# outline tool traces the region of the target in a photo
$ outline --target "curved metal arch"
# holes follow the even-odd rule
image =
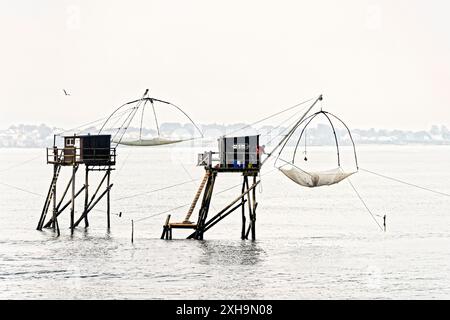
[[[336,148],[337,154],[337,160],[339,168],[340,166],[340,156],[339,145],[337,136],[334,124],[333,123],[327,113],[321,110],[321,111],[315,113],[313,118],[304,126],[299,138],[298,139],[294,152],[292,160],[292,163],[294,163],[298,147],[306,129],[312,121],[315,118],[319,115],[322,114],[326,117],[332,129],[335,141]]]
[[[357,170],[359,170],[359,166],[358,161],[356,150],[356,145],[355,145],[353,137],[349,128],[345,123],[345,122],[335,115],[329,112],[325,111],[323,112],[330,115],[339,121],[346,129],[349,135],[350,139],[352,143],[354,154],[355,162]]]
[[[142,99],[136,99],[138,100],[131,101],[124,104],[119,107],[113,111],[113,112],[106,120],[100,129],[98,133],[99,135],[102,132],[106,125],[109,121],[119,110],[128,105],[130,105],[137,102],[142,101]]]
[[[149,101],[153,106],[153,101],[155,101],[163,103],[171,106],[175,108],[188,118],[189,121],[193,124],[196,129],[200,134],[203,139],[204,135],[203,133],[200,129],[195,123],[189,115],[185,112],[178,106],[172,103],[162,100],[154,98],[148,97],[142,97],[144,98],[134,100],[126,103],[122,105],[116,109],[114,111],[107,119],[102,126],[98,134],[102,132],[106,125],[109,121],[119,110],[128,105],[144,101],[147,102]]]
[[[340,118],[333,114],[329,112],[321,110],[321,111],[315,113],[306,118],[294,127],[289,134],[289,137],[284,144],[281,149],[276,159],[275,164],[279,159],[281,154],[287,143],[300,126],[304,125],[303,126],[300,136],[297,142],[291,164],[294,164],[297,150],[301,139],[306,129],[309,125],[319,114],[323,114],[326,117],[332,128],[336,146],[338,161],[338,166],[340,166],[340,152],[339,145],[335,128],[333,122],[330,118],[330,116],[339,121],[346,129],[349,135],[353,148],[356,169],[359,170],[358,161],[356,151],[356,146],[350,130],[346,124]],[[308,122],[305,124],[306,120]],[[281,159],[285,162],[285,160]]]
[[[329,122],[332,128],[335,140],[336,145],[337,157],[338,162],[338,166],[339,168],[341,163],[340,160],[340,153],[338,140],[335,128],[333,124],[333,123],[329,117],[326,112],[323,112],[324,116],[325,115]]]
[[[300,136],[298,140],[295,148],[294,151],[292,162],[294,162],[296,155],[297,150],[301,139],[306,129],[312,121],[314,119],[318,116],[319,113],[317,112],[312,115],[310,120],[306,123],[301,132]]]
[[[185,112],[178,106],[170,102],[165,101],[153,98],[147,98],[145,99],[150,99],[154,101],[156,101],[167,104],[175,108],[185,115],[190,121],[194,126],[200,134],[202,138],[204,137],[203,133],[193,120],[191,119],[189,115]]]
[[[134,118],[138,112],[140,107],[141,107],[142,101],[144,101],[143,104],[142,108],[144,109],[146,104],[147,104],[147,101],[141,100],[137,103],[137,106],[132,108],[133,109],[128,116],[129,118],[128,123],[126,119],[123,124],[119,129],[115,136],[123,129],[123,132],[120,138],[116,144],[116,147],[120,144],[125,134]],[[125,126],[125,127],[122,126],[126,125]]]
[[[287,135],[287,138],[280,150],[274,163],[274,166],[276,166],[276,164],[282,152],[286,146],[288,142],[297,129],[304,123],[310,119],[315,117],[317,115],[315,114],[314,114],[307,117],[297,124],[295,125],[293,129],[291,129]]]

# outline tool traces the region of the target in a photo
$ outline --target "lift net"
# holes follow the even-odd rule
[[[298,185],[311,188],[323,186],[328,186],[336,184],[347,178],[358,171],[358,163],[355,145],[350,130],[344,122],[334,115],[325,111],[321,110],[305,118],[300,119],[286,136],[284,140],[283,145],[278,155],[274,165],[286,176]],[[302,169],[301,166],[305,167],[305,163],[301,164],[298,162],[299,149],[304,143],[304,161],[308,161],[307,140],[306,134],[307,130],[314,130],[309,127],[312,121],[319,116],[323,117],[328,124],[332,132],[330,139],[334,139],[335,151],[335,155],[337,163],[337,168],[333,165],[330,170],[320,171]],[[342,168],[342,153],[341,146],[343,142],[351,145],[351,154],[353,165],[349,166],[345,165],[345,168],[353,168],[356,170],[347,171]],[[294,147],[292,155],[287,158],[285,157],[288,152],[284,152],[286,146],[291,139]],[[339,141],[337,133],[341,133],[341,138],[346,136],[348,141]],[[335,122],[339,123],[345,128],[342,130],[338,130]],[[284,162],[281,166],[276,165],[278,161]],[[300,131],[299,136],[295,135],[296,131]],[[321,135],[316,133],[317,137]]]
[[[302,186],[311,188],[316,187],[325,186],[329,186],[340,182],[356,172],[352,172],[348,173],[343,171],[341,167],[325,171],[311,172],[307,172],[299,168],[292,165],[285,165],[279,168],[279,170],[290,179],[296,183]]]
[[[147,89],[141,98],[124,104],[115,110],[107,119],[101,128],[99,133],[110,134],[112,142],[117,145],[138,146],[159,146],[178,143],[195,139],[202,138],[203,134],[199,128],[184,110],[172,103],[158,99],[149,97]]]
[[[157,138],[147,139],[128,140],[122,139],[121,141],[119,140],[114,139],[113,142],[118,144],[130,146],[159,146],[164,145],[173,144],[189,140],[191,140],[190,138],[188,139],[170,139],[166,138],[156,137]]]

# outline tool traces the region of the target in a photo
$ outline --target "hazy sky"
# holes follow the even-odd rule
[[[323,92],[325,98],[324,107],[345,119],[351,127],[368,128],[428,129],[432,124],[450,124],[450,1],[407,0],[235,1],[198,0],[194,1],[122,1],[0,0],[0,129],[16,123],[46,124],[70,127],[106,116],[118,105],[141,95],[147,87],[152,95],[181,105],[198,123],[215,122],[220,123],[249,122]],[[72,93],[70,97],[63,96],[63,87]]]

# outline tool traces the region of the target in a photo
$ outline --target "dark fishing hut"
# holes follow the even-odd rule
[[[53,165],[53,175],[43,209],[38,223],[37,230],[41,230],[44,228],[52,228],[58,231],[59,236],[58,216],[62,213],[70,206],[70,226],[72,234],[81,221],[84,221],[85,227],[89,227],[88,215],[91,210],[97,205],[102,198],[106,196],[106,203],[107,227],[110,228],[110,191],[113,185],[110,182],[111,171],[113,170],[116,162],[116,149],[111,147],[111,135],[72,135],[63,137],[64,144],[63,147],[58,147],[56,143],[56,135],[54,139],[54,146],[51,148],[47,148],[47,164]],[[63,167],[73,168],[71,177],[62,191],[59,200],[57,198],[57,188],[60,172]],[[90,195],[89,174],[94,171],[99,172],[103,172],[103,176],[94,192]],[[80,194],[84,194],[84,210],[79,218],[75,221],[75,200]],[[76,175],[81,165],[84,165],[85,171],[84,183],[77,191],[76,184]],[[51,206],[51,218],[45,221]],[[106,181],[106,188],[101,192],[101,188]],[[71,189],[69,200],[64,200]]]
[[[248,239],[251,232],[251,239],[256,240],[256,210],[257,206],[256,197],[256,187],[260,182],[258,178],[261,166],[261,157],[263,150],[259,145],[259,135],[253,136],[231,137],[223,137],[218,140],[218,152],[209,151],[198,155],[198,165],[205,167],[205,175],[202,181],[185,218],[183,222],[170,222],[170,215],[168,216],[164,225],[161,239],[172,239],[172,229],[192,229],[193,231],[187,238],[192,239],[203,240],[204,233],[230,214],[241,208],[242,222],[241,239]],[[228,205],[212,217],[208,219],[210,205],[216,180],[219,174],[240,174],[242,177],[242,186],[241,193]],[[189,221],[203,192],[203,196],[196,223]]]

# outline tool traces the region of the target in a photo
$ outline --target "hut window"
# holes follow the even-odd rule
[[[66,146],[73,146],[74,144],[74,139],[72,138],[67,138],[66,141]]]

